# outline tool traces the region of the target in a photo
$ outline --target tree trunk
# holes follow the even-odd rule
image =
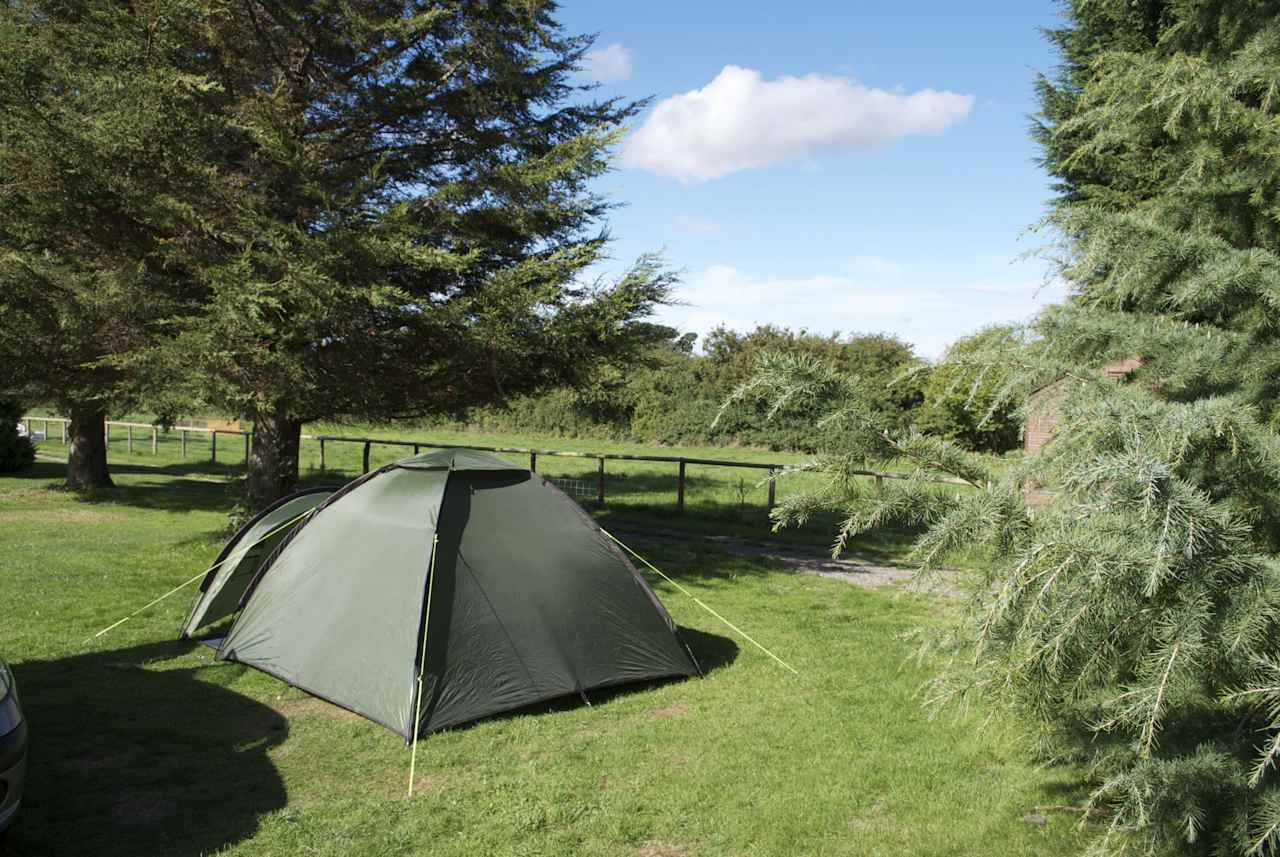
[[[97,402],[73,405],[70,417],[70,446],[68,460],[66,487],[78,491],[85,491],[113,485],[108,470],[105,431],[106,414],[104,409]]]
[[[273,412],[256,414],[247,478],[246,489],[251,511],[256,512],[292,492],[298,482],[301,421],[290,419]]]

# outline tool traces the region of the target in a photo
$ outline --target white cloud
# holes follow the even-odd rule
[[[661,321],[703,335],[719,324],[742,331],[767,323],[820,333],[890,332],[913,344],[922,356],[937,358],[950,342],[989,323],[1026,321],[1040,308],[1063,299],[1065,290],[1061,283],[1045,283],[1036,277],[970,282],[911,284],[905,280],[906,268],[896,265],[878,275],[855,276],[822,274],[793,277],[756,277],[728,265],[713,265],[688,277],[677,294],[683,305],[663,308]]]
[[[609,83],[626,81],[631,78],[633,61],[631,50],[617,42],[604,48],[589,51],[584,55],[581,72],[582,75],[592,80]]]
[[[847,77],[812,74],[766,81],[758,71],[728,64],[707,86],[663,99],[622,146],[623,164],[687,182],[712,180],[737,171],[831,151],[863,151],[881,147],[910,135],[941,133],[970,113],[974,99],[971,95],[928,89],[908,94],[867,87]]]
[[[673,220],[674,227],[682,231],[698,235],[710,235],[720,233],[723,228],[721,224],[715,221],[694,216],[681,214],[676,216]]]
[[[902,275],[903,269],[899,263],[891,259],[877,256],[864,256],[852,256],[848,261],[848,265],[851,271],[857,273],[883,277],[896,277]]]

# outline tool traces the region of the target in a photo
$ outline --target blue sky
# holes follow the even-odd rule
[[[1051,71],[1056,60],[1038,29],[1059,22],[1052,0],[1003,0],[973,4],[949,2],[755,2],[563,0],[560,18],[570,31],[598,34],[587,74],[600,81],[599,95],[654,98],[621,147],[619,167],[601,181],[601,190],[625,205],[609,217],[615,240],[609,271],[616,272],[644,251],[664,250],[669,263],[683,272],[682,305],[663,309],[660,320],[702,334],[719,322],[743,330],[765,321],[821,332],[891,332],[914,344],[923,356],[937,356],[950,341],[987,323],[1022,320],[1063,294],[1060,284],[1045,284],[1046,264],[1018,258],[1046,241],[1026,230],[1041,217],[1051,190],[1028,135],[1035,71]]]

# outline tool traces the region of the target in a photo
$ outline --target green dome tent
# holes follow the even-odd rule
[[[381,724],[406,738],[558,697],[631,682],[698,674],[698,667],[665,609],[637,571],[587,514],[551,483],[492,454],[460,449],[419,455],[378,469],[333,494],[288,530],[288,535],[258,567],[241,600],[243,608],[218,647],[217,658],[249,665]],[[267,514],[280,522],[299,509],[304,498],[296,498]],[[204,623],[193,614],[189,629]]]

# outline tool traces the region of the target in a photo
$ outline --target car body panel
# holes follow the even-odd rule
[[[17,689],[6,664],[0,660],[0,832],[10,825],[20,806],[24,790],[28,748],[28,727],[20,706]]]
[[[0,738],[0,782],[3,786],[4,796],[0,800],[0,830],[7,828],[12,821],[20,806],[24,788],[27,762],[27,727],[24,720],[18,727]]]

